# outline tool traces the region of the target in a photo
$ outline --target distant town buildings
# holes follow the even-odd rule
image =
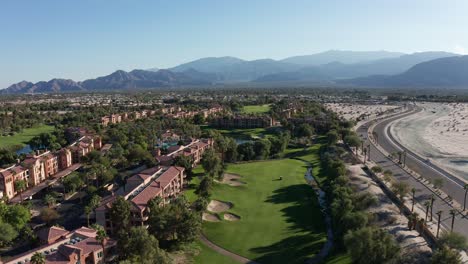
[[[216,106],[209,108],[200,110],[188,111],[183,111],[181,107],[177,106],[170,106],[161,109],[159,111],[163,116],[171,118],[188,118],[193,117],[198,114],[202,114],[205,118],[210,115],[218,113],[224,110],[221,106]],[[117,124],[126,121],[135,120],[152,116],[156,115],[157,111],[155,110],[143,110],[129,113],[117,114],[112,114],[108,116],[101,117],[100,123],[104,128],[110,124]]]

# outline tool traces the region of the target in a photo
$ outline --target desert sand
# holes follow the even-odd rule
[[[213,222],[220,222],[220,220],[218,216],[216,215],[204,212],[203,211],[202,218],[204,221]]]
[[[231,186],[240,186],[245,185],[245,182],[243,182],[239,179],[241,179],[241,176],[234,174],[225,173],[223,176],[223,179],[221,183],[230,185]]]
[[[225,213],[223,217],[225,220],[230,221],[238,221],[240,220],[240,216],[234,215],[236,214],[229,213]]]
[[[367,105],[362,104],[340,103],[328,103],[324,105],[330,110],[336,113],[347,120],[351,120],[355,121],[360,118],[367,117],[372,118],[385,112],[392,109],[400,107],[396,105],[375,105],[371,104]]]
[[[232,203],[215,200],[211,200],[207,207],[207,210],[211,212],[218,213],[226,211],[232,208]]]
[[[395,138],[409,149],[423,156],[428,158],[435,163],[457,175],[467,179],[468,165],[468,104],[458,103],[421,103],[417,105],[422,108],[422,111],[415,114],[399,120],[392,124],[391,131]]]
[[[427,260],[431,253],[431,250],[424,238],[419,235],[417,231],[408,229],[408,221],[406,217],[401,214],[399,208],[385,195],[380,187],[361,169],[361,165],[349,165],[348,169],[350,173],[350,185],[358,192],[367,192],[373,194],[378,199],[378,203],[370,208],[369,209],[370,212],[376,215],[379,226],[385,229],[394,236],[401,246],[403,255],[409,257],[413,257],[419,261]]]

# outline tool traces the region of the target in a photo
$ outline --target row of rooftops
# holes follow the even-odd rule
[[[37,252],[44,254],[46,259],[46,263],[56,264],[69,263],[77,263],[77,256],[87,256],[94,252],[98,252],[102,251],[102,245],[96,239],[97,232],[93,229],[85,227],[82,227],[73,231],[69,231],[57,226],[54,226],[41,229],[36,233],[42,245],[36,248],[14,257],[11,259],[4,262],[6,264],[23,264],[30,263],[32,256]],[[116,245],[115,241],[107,239],[105,245],[106,248]]]
[[[197,114],[202,113],[206,118],[210,114],[220,112],[224,109],[220,106],[216,106],[209,108],[200,110],[192,111],[182,111],[181,107],[177,106],[177,107],[172,106],[170,107],[166,107],[160,110],[162,114],[168,117],[177,118],[192,117]],[[114,113],[110,115],[101,117],[101,124],[106,125],[109,123],[119,123],[126,120],[138,119],[143,117],[152,116],[156,114],[157,110],[144,110],[140,111],[137,111],[129,113],[117,114],[119,113]],[[129,117],[133,115],[133,119]]]
[[[114,194],[103,199],[101,206],[96,210],[104,210],[111,207],[113,202],[117,196],[122,196],[127,200],[131,202],[133,206],[134,206],[140,210],[146,208],[148,202],[155,197],[160,195],[163,190],[172,182],[183,174],[185,169],[177,166],[163,167],[158,166],[156,167],[150,168],[140,172],[127,179],[127,183],[116,191]]]

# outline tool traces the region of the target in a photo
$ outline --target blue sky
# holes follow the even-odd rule
[[[67,78],[82,80],[108,74],[118,69],[129,70],[137,68],[169,67],[202,57],[230,55],[246,59],[270,58],[279,59],[294,55],[309,54],[332,49],[355,50],[384,50],[408,52],[435,50],[455,51],[461,53],[468,53],[468,0],[380,0],[281,0],[87,0],[5,0],[0,2],[0,89],[20,80],[36,81],[54,78]]]

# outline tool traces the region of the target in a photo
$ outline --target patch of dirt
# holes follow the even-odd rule
[[[234,174],[225,173],[223,176],[223,179],[221,183],[230,185],[231,186],[241,186],[247,184],[239,179],[241,179],[241,176]]]
[[[231,213],[228,213],[224,214],[223,218],[228,221],[238,221],[242,218],[239,216]]]
[[[213,222],[219,222],[221,221],[217,215],[212,214],[204,212],[203,211],[202,218],[204,221]]]
[[[211,200],[207,207],[207,210],[211,212],[218,213],[226,211],[232,208],[233,206],[233,204],[229,202],[225,202],[216,200]]]

